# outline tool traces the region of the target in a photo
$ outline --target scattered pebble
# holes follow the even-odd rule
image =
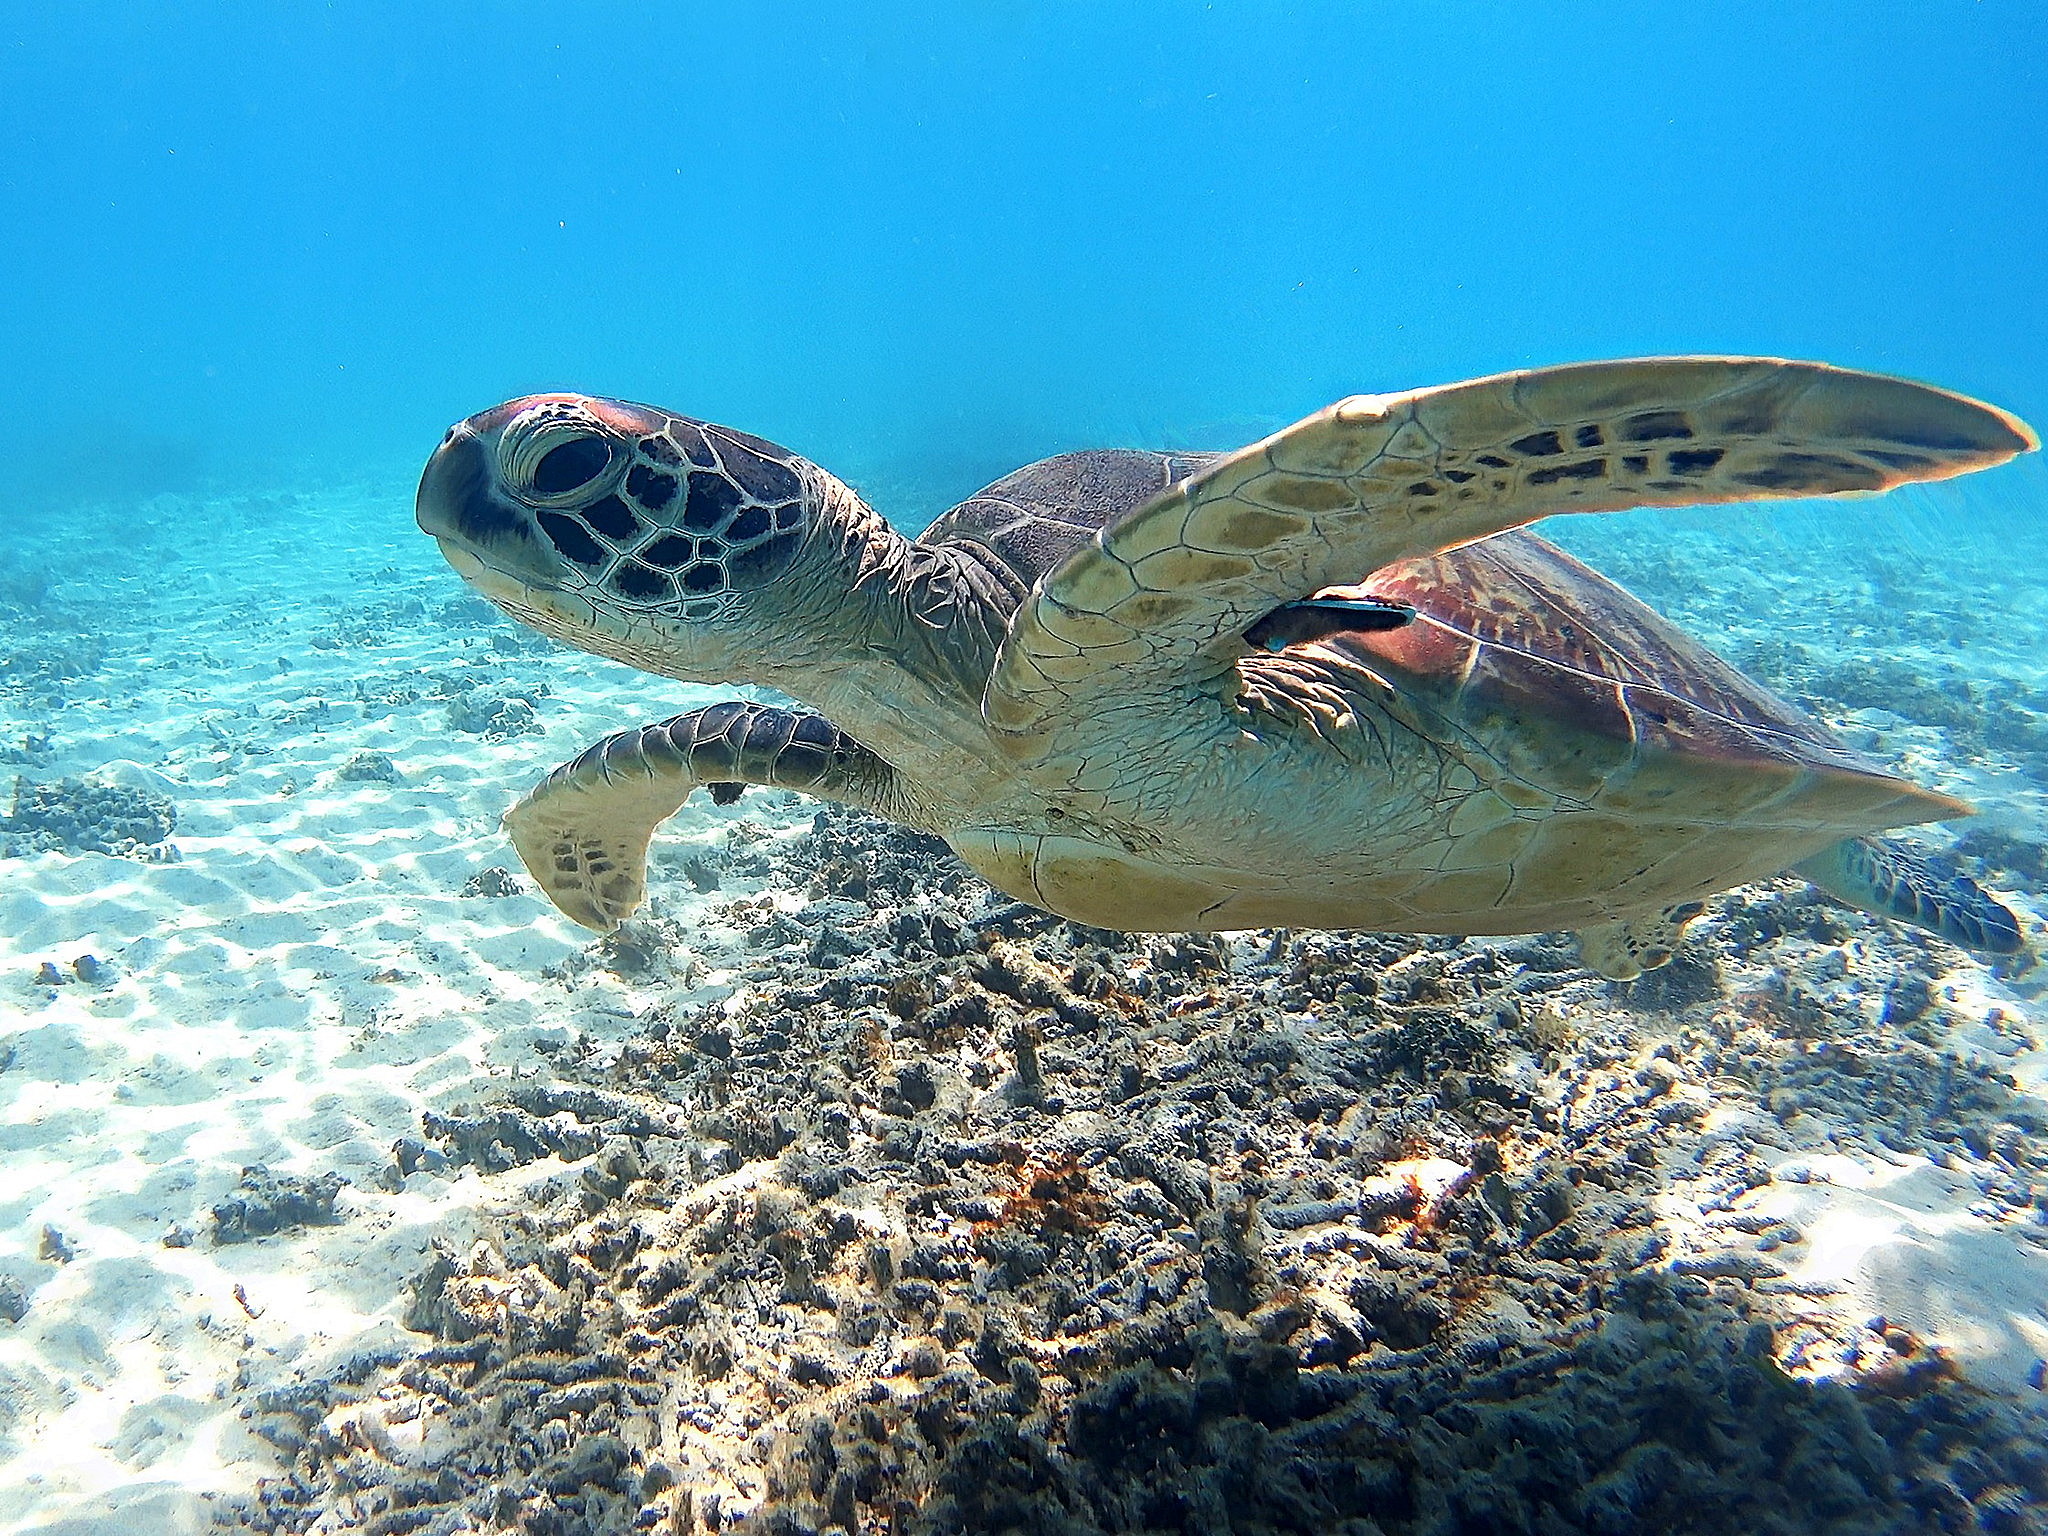
[[[394,784],[403,782],[403,775],[387,754],[375,751],[360,751],[350,756],[333,774],[337,781]]]
[[[339,1174],[330,1173],[311,1178],[290,1174],[276,1174],[261,1164],[245,1167],[233,1195],[211,1208],[214,1242],[222,1245],[245,1242],[301,1226],[334,1224],[341,1219],[335,1208],[338,1195],[349,1182]]]
[[[491,866],[473,875],[465,882],[460,894],[467,898],[502,898],[520,894],[527,889],[522,881],[503,866]]]

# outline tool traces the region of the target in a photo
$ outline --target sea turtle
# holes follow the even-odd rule
[[[905,539],[832,474],[781,447],[729,428],[614,399],[548,393],[510,401],[452,427],[424,472],[417,519],[468,583],[515,618],[566,643],[681,681],[751,681],[816,708],[725,701],[603,740],[550,775],[505,816],[523,863],[564,914],[608,932],[642,901],[649,837],[700,786],[725,803],[749,784],[785,786],[936,833],[998,890],[1089,926],[1146,932],[1296,925],[1481,935],[1577,929],[1586,962],[1619,979],[1664,962],[1705,895],[1792,869],[1849,903],[1996,953],[2021,944],[2006,908],[1873,832],[1970,813],[1964,803],[1897,778],[1719,660],[1608,580],[1520,526],[1550,514],[1873,492],[1993,466],[2038,444],[2026,425],[1998,409],[1919,383],[1805,362],[1679,356],[1555,366],[1400,394],[1350,397],[1235,453],[1074,451],[1017,469]]]

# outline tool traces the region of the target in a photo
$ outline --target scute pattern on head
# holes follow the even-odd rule
[[[543,535],[584,578],[626,604],[701,622],[716,618],[734,593],[766,585],[786,570],[802,543],[805,483],[785,452],[764,440],[671,416],[663,429],[628,442],[606,442],[589,423],[579,424],[582,434],[552,445],[550,454],[574,454],[608,472],[554,490],[536,516]],[[592,442],[607,445],[603,459],[586,448]]]

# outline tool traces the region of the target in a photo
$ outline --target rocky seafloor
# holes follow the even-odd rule
[[[1989,969],[1930,939],[1838,909],[1790,879],[1717,897],[1672,966],[1625,987],[1599,980],[1559,938],[1461,941],[1308,932],[1136,938],[1078,928],[994,897],[936,844],[862,817],[760,793],[662,849],[649,915],[609,942],[492,973],[546,988],[501,1004],[548,1049],[539,1071],[509,1053],[393,1143],[383,1171],[250,1167],[171,1225],[163,1244],[284,1245],[302,1220],[346,1233],[384,1202],[480,1182],[504,1197],[413,1271],[402,1339],[336,1361],[272,1351],[264,1374],[220,1388],[279,1469],[251,1494],[216,1500],[222,1524],[269,1532],[1544,1532],[2048,1531],[2048,1434],[2040,1371],[1983,1375],[1908,1308],[1861,1309],[1795,1210],[1842,1165],[1929,1170],[1964,1193],[1973,1230],[2019,1252],[2048,1253],[2048,1107],[2012,1065],[2039,1053],[2043,972],[2029,955]],[[398,803],[425,741],[450,738],[516,789],[508,743],[567,757],[589,728],[588,685],[568,703],[563,661],[434,576],[337,604],[310,637],[230,593],[276,656],[272,699],[224,708],[187,633],[125,634],[121,591],[0,583],[0,695],[16,788],[0,805],[0,856],[176,858],[177,814],[147,775],[75,777],[76,744],[119,713],[134,650],[191,696],[205,732],[121,749],[187,787],[201,768],[262,780],[283,807],[321,783]],[[1901,771],[1995,806],[1982,823],[1926,837],[2019,906],[2039,947],[2048,744],[2034,640],[2048,624],[2024,562],[1861,552],[1802,579],[1763,542],[1608,519],[1595,560]],[[485,857],[435,880],[480,912],[525,886]],[[107,986],[94,956],[52,949],[50,994]],[[307,758],[342,723],[393,726],[384,748]],[[401,1052],[404,1014],[363,1012],[365,1040]],[[416,948],[435,939],[417,911],[385,924]],[[362,990],[406,980],[380,957]],[[346,687],[313,663],[351,657]]]
[[[1998,1070],[1937,1048],[1941,995],[1900,978],[1938,967],[1934,941],[1876,931],[1790,882],[1717,900],[1677,964],[1627,987],[1596,979],[1556,942],[1422,940],[1276,931],[1225,938],[1135,938],[1083,929],[990,897],[935,842],[833,809],[793,841],[765,840],[744,821],[696,878],[767,858],[766,895],[732,900],[719,941],[752,959],[727,1003],[654,1009],[619,1047],[559,1051],[555,1075],[428,1121],[396,1154],[391,1180],[546,1163],[527,1212],[466,1250],[440,1252],[412,1288],[418,1346],[266,1394],[247,1411],[294,1463],[243,1510],[255,1529],[297,1532],[1239,1532],[2024,1531],[2048,1528],[2048,1413],[1974,1385],[1945,1353],[1887,1318],[1816,1324],[1790,1268],[1804,1234],[1747,1208],[1786,1148],[1914,1153],[1977,1172],[1987,1204],[2047,1237],[2048,1120]],[[591,964],[649,983],[709,939],[651,920],[596,948]]]

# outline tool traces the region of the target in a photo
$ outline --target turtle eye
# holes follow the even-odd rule
[[[557,497],[570,493],[597,479],[611,463],[611,447],[602,437],[579,435],[550,448],[540,459],[534,469],[531,482],[535,491],[544,496]]]
[[[587,407],[573,400],[543,400],[518,413],[505,425],[498,449],[500,474],[505,487],[515,495],[536,505],[560,508],[580,506],[603,496],[622,477],[630,452]]]

